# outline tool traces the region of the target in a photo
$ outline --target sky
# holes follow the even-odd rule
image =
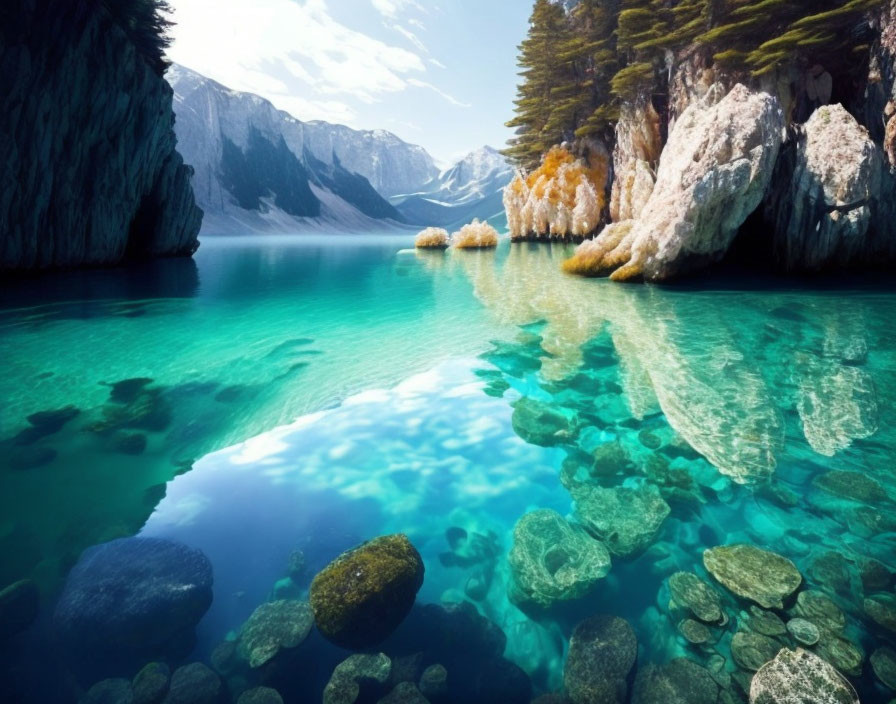
[[[485,144],[502,149],[512,132],[503,125],[511,117],[517,82],[517,46],[526,34],[532,0],[272,0],[170,0],[175,24],[168,58],[234,89],[259,94],[300,120],[323,120],[361,129],[387,129],[408,142],[423,145],[443,167]]]

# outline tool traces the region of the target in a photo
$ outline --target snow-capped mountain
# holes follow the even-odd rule
[[[513,169],[503,156],[492,147],[485,146],[472,152],[440,174],[431,187],[416,193],[394,197],[390,199],[409,223],[424,225],[451,226],[469,221],[473,218],[489,219],[503,211],[502,196],[503,188],[513,179]]]
[[[376,184],[386,193],[429,185],[439,176],[431,158],[421,147],[408,145],[386,131],[362,132],[322,122],[303,123],[256,95],[235,91],[181,66],[173,65],[165,76],[173,88],[178,150],[195,171],[192,181],[196,198],[205,212],[204,231],[208,233],[242,230],[273,231],[294,231],[299,224],[304,229],[343,230],[390,226],[404,218],[378,191]]]

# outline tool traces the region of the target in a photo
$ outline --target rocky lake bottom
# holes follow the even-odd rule
[[[495,251],[414,252],[407,235],[205,240],[195,260],[169,260],[129,270],[61,274],[3,285],[0,300],[0,590],[0,696],[22,702],[414,702],[673,703],[803,701],[796,674],[813,673],[817,702],[885,702],[896,699],[896,319],[896,286],[884,280],[790,281],[735,276],[668,287],[630,286],[566,276],[559,269],[568,247],[504,243]],[[369,539],[403,533],[419,554],[424,572],[410,612],[376,644],[340,647],[308,607],[310,583],[339,555]],[[159,584],[190,585],[165,596]],[[162,603],[164,618],[147,618]]]

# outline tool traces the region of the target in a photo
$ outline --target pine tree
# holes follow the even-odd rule
[[[536,0],[530,20],[528,36],[519,47],[520,54],[518,63],[523,81],[518,88],[518,96],[515,101],[516,116],[507,123],[507,127],[516,128],[517,136],[509,142],[510,146],[503,153],[512,161],[524,167],[535,166],[544,152],[555,143],[562,140],[562,134],[553,123],[548,127],[554,105],[553,90],[557,84],[560,70],[555,52],[557,39],[564,36],[566,29],[566,17],[563,8],[547,0]]]

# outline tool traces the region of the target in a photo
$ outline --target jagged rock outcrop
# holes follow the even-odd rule
[[[678,119],[662,154],[654,190],[642,213],[625,232],[620,232],[621,225],[580,246],[567,268],[575,273],[605,275],[620,281],[639,279],[658,281],[674,278],[718,260],[724,256],[742,224],[757,207],[765,194],[783,140],[784,118],[778,99],[768,93],[752,91],[739,83],[720,101],[721,86],[709,91],[705,100],[692,103]]]
[[[620,117],[616,127],[616,142],[613,153],[613,162],[615,171],[610,202],[610,217],[613,222],[627,221],[638,217],[651,196],[655,181],[655,171],[662,149],[662,140],[659,116],[650,102],[644,104],[627,104],[622,107]]]
[[[896,254],[896,224],[878,217],[886,179],[885,157],[880,147],[871,140],[869,132],[840,104],[820,107],[799,130],[799,135],[781,156],[764,213],[771,230],[773,256],[777,265],[786,270],[820,270],[835,267],[850,267],[889,258]]]
[[[123,260],[168,255],[190,255],[197,249],[202,213],[195,204],[190,183],[191,172],[176,150],[171,89],[101,3],[84,0],[62,3],[45,0],[21,0],[0,11],[0,271],[115,264]]]

